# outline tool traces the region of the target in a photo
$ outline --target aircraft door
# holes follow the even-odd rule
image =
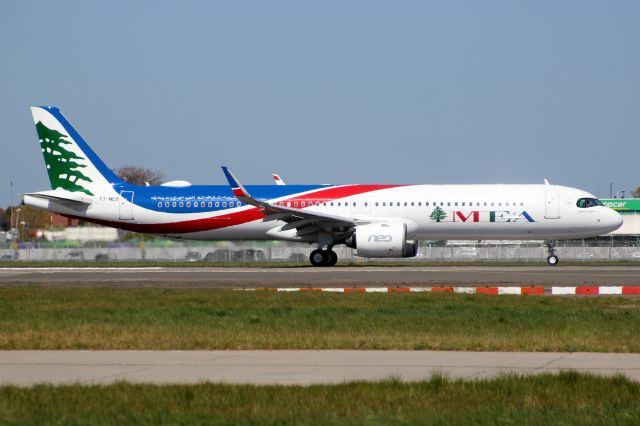
[[[547,191],[545,199],[545,219],[557,219],[560,217],[559,212],[559,196],[558,191]]]
[[[119,220],[134,220],[133,211],[133,205],[134,191],[120,191],[119,212]]]

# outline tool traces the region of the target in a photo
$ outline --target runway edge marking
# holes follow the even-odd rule
[[[307,291],[334,293],[417,293],[421,292],[444,293],[471,294],[502,295],[545,295],[545,294],[562,296],[567,295],[593,296],[602,295],[640,295],[640,286],[597,286],[593,285],[573,286],[558,286],[548,287],[533,285],[521,287],[515,286],[494,287],[496,286],[466,287],[438,286],[432,287],[341,287],[333,288],[299,287],[257,288],[247,288],[233,289],[239,291],[298,292],[309,292]]]

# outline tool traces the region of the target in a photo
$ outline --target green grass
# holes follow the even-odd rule
[[[425,382],[406,383],[390,380],[374,383],[357,382],[337,385],[297,386],[261,386],[210,384],[161,386],[123,383],[88,386],[76,385],[62,386],[40,385],[30,388],[0,387],[0,424],[51,424],[226,424],[267,425],[305,424],[316,425],[333,424],[350,425],[361,424],[544,425],[548,424],[577,425],[640,425],[640,385],[621,377],[603,378],[569,372],[555,376],[547,374],[523,377],[509,375],[489,380],[466,381],[450,380],[438,375]]]
[[[260,268],[299,267],[313,267],[307,262],[221,262],[187,261],[182,260],[174,261],[148,261],[110,261],[106,262],[84,261],[0,261],[0,268],[28,268],[67,267],[78,268],[87,267],[91,268],[100,267],[253,267]],[[335,267],[408,267],[463,266],[519,267],[526,266],[547,266],[546,260],[542,259],[538,261],[513,261],[509,260],[499,261],[486,261],[482,260],[472,261],[427,261],[405,260],[384,261],[368,260],[357,260],[341,261]],[[562,260],[561,266],[640,266],[640,261],[626,260],[592,260],[582,261]]]
[[[291,293],[222,291],[202,289],[156,289],[54,288],[20,287],[0,289],[0,349],[409,349],[460,350],[640,352],[640,299],[613,297],[584,298],[525,296],[501,296],[423,293],[373,294],[338,294],[314,292]]]

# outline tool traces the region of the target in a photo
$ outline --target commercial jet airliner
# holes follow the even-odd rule
[[[131,231],[189,240],[278,240],[310,243],[318,247],[310,253],[310,262],[315,266],[334,266],[338,259],[332,247],[342,244],[355,249],[357,256],[368,258],[389,258],[412,257],[417,254],[418,240],[483,240],[488,239],[545,240],[549,253],[547,260],[551,266],[559,263],[554,248],[554,240],[597,236],[616,230],[622,223],[621,215],[601,203],[595,196],[579,189],[549,184],[513,185],[262,185],[243,186],[227,167],[222,168],[229,185],[210,186],[192,185],[184,181],[169,182],[159,186],[137,186],[123,181],[109,169],[65,118],[57,107],[45,106],[31,108],[52,189],[21,195],[24,204],[95,223]]]

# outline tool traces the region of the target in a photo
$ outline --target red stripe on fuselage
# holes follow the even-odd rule
[[[373,191],[398,187],[406,185],[348,185],[322,189],[309,193],[279,201],[280,202],[298,202],[303,201],[307,202],[311,201],[315,203],[316,201],[321,202],[330,201]]]
[[[76,218],[103,225],[141,233],[168,234],[188,233],[219,229],[263,219],[265,216],[259,208],[253,208],[206,218],[176,222],[153,224],[140,224],[121,221],[112,221],[82,217]],[[325,202],[378,190],[400,187],[405,185],[350,185],[346,186],[325,188],[305,194],[281,200],[283,202]]]

